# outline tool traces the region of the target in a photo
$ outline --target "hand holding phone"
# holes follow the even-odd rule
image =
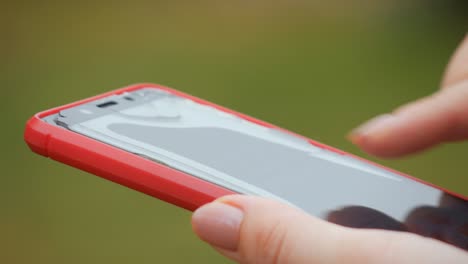
[[[468,248],[468,237],[465,227],[468,220],[462,209],[467,203],[466,197],[449,192],[411,177],[324,145],[267,123],[160,85],[144,84],[128,87],[39,113],[28,122],[25,134],[25,139],[33,151],[190,210],[195,209],[225,195],[239,193],[271,198],[304,210],[310,222],[317,217],[348,227],[411,232],[432,237],[462,248]],[[227,221],[234,227],[244,221],[243,212],[262,212],[262,206],[281,209],[270,215],[274,221],[276,215],[291,214],[290,221],[302,218],[300,210],[273,205],[258,198],[234,198],[211,204],[218,207],[224,204],[237,205],[237,220]],[[431,212],[443,209],[446,196],[458,205],[442,216],[449,216],[455,213],[459,221],[448,222],[441,228],[448,237],[432,232],[423,233],[418,223],[428,223],[441,215],[426,214],[427,208]],[[359,143],[367,142],[362,134],[354,139]],[[217,214],[221,219],[229,214]]]
[[[350,264],[385,263],[468,263],[468,254],[434,240],[412,235],[408,233],[373,230],[347,229],[325,222],[283,205],[255,197],[230,196],[209,204],[196,211],[192,219],[194,229],[198,235],[225,256],[242,263],[346,263]],[[373,154],[384,157],[395,157],[410,154],[445,141],[468,139],[468,38],[466,38],[451,62],[443,83],[443,88],[439,93],[406,106],[396,111],[390,119],[384,117],[355,131],[350,138],[358,145]],[[466,250],[467,222],[468,207],[467,203],[447,195],[441,198],[439,207],[420,207],[409,214],[404,224],[369,208],[349,207],[330,214],[334,223],[345,218],[349,219],[348,224],[363,226],[377,222],[386,229],[395,230],[416,229],[417,233],[430,237],[435,234],[440,239],[457,240]],[[446,228],[448,223],[458,223],[454,228]],[[363,221],[362,214],[370,217],[363,219],[371,221]],[[412,131],[423,131],[424,133],[413,133]],[[457,230],[465,235],[457,235]]]

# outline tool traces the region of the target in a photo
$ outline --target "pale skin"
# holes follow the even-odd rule
[[[352,229],[340,226],[321,220],[302,211],[278,202],[253,196],[231,195],[219,199],[196,210],[192,217],[192,223],[195,233],[204,241],[208,243],[225,256],[240,263],[289,263],[336,264],[347,263],[351,264],[390,263],[410,264],[419,263],[468,263],[468,253],[462,250],[442,242],[409,233],[379,230]],[[429,96],[401,107],[391,113],[375,118],[351,132],[349,139],[364,150],[379,157],[394,158],[418,152],[444,142],[464,140],[468,139],[468,38],[467,36],[454,55],[447,69],[439,91]]]

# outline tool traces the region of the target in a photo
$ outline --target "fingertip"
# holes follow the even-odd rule
[[[349,141],[355,145],[359,146],[363,145],[365,138],[362,134],[356,133],[355,134],[354,130],[350,132],[346,135],[346,137]]]
[[[358,126],[349,133],[349,137],[352,139],[359,139],[364,137],[365,135],[370,134],[374,134],[378,132],[386,129],[394,123],[395,123],[396,116],[392,114],[383,114],[375,117]]]
[[[357,146],[363,151],[368,154],[379,158],[390,159],[398,158],[409,153],[394,146],[388,146],[389,144],[385,141],[376,141],[371,138],[373,137],[359,136],[359,138],[352,138],[350,139],[353,144]]]
[[[401,117],[395,114],[383,114],[371,119],[363,124],[352,130],[347,136],[348,140],[367,153],[382,158],[397,158],[405,153],[398,138],[401,137],[401,127],[407,125]]]

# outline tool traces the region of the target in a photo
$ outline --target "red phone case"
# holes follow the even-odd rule
[[[150,84],[137,84],[62,106],[38,113],[27,122],[24,137],[31,150],[42,155],[136,190],[178,206],[192,211],[202,205],[222,196],[235,193],[230,190],[169,167],[144,158],[126,151],[77,133],[50,124],[42,120],[44,117],[55,114],[62,110],[114,94],[120,94],[143,88],[153,88],[162,89],[179,96],[185,97],[202,104],[211,106],[221,111],[230,113],[257,124],[287,132],[303,138],[304,137],[262,121],[178,91],[160,85]],[[344,155],[348,155],[401,175],[442,190],[463,199],[467,200],[466,196],[456,194],[397,171],[382,166],[309,139],[306,139],[313,145]]]

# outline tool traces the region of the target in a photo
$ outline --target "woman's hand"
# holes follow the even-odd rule
[[[379,116],[371,120],[353,131],[349,136],[352,141],[364,150],[374,155],[384,157],[397,157],[423,150],[436,144],[443,142],[468,139],[468,37],[466,37],[454,56],[448,68],[442,84],[442,89],[432,95],[398,108],[392,113]]]
[[[357,264],[386,263],[410,264],[421,263],[430,264],[451,263],[468,263],[468,254],[462,250],[441,242],[410,233],[367,229],[352,229],[330,223],[311,216],[300,210],[278,202],[259,197],[238,195],[233,195],[221,198],[200,208],[193,214],[192,222],[195,233],[203,240],[211,245],[223,255],[240,263],[254,264],[287,263],[299,264],[303,263],[316,264]]]
[[[418,263],[468,263],[468,253],[445,243],[410,233],[367,229],[352,229],[321,220],[300,210],[275,201],[257,197],[237,195],[223,197],[200,208],[193,214],[192,222],[195,233],[203,240],[210,244],[223,255],[241,263],[288,263],[337,264],[346,263],[350,264],[387,263],[411,264]],[[369,153],[383,157],[395,157],[423,150],[440,142],[468,139],[468,37],[456,53],[449,66],[440,91],[430,96],[404,106],[389,114],[375,118],[351,133],[350,138],[353,142]]]

